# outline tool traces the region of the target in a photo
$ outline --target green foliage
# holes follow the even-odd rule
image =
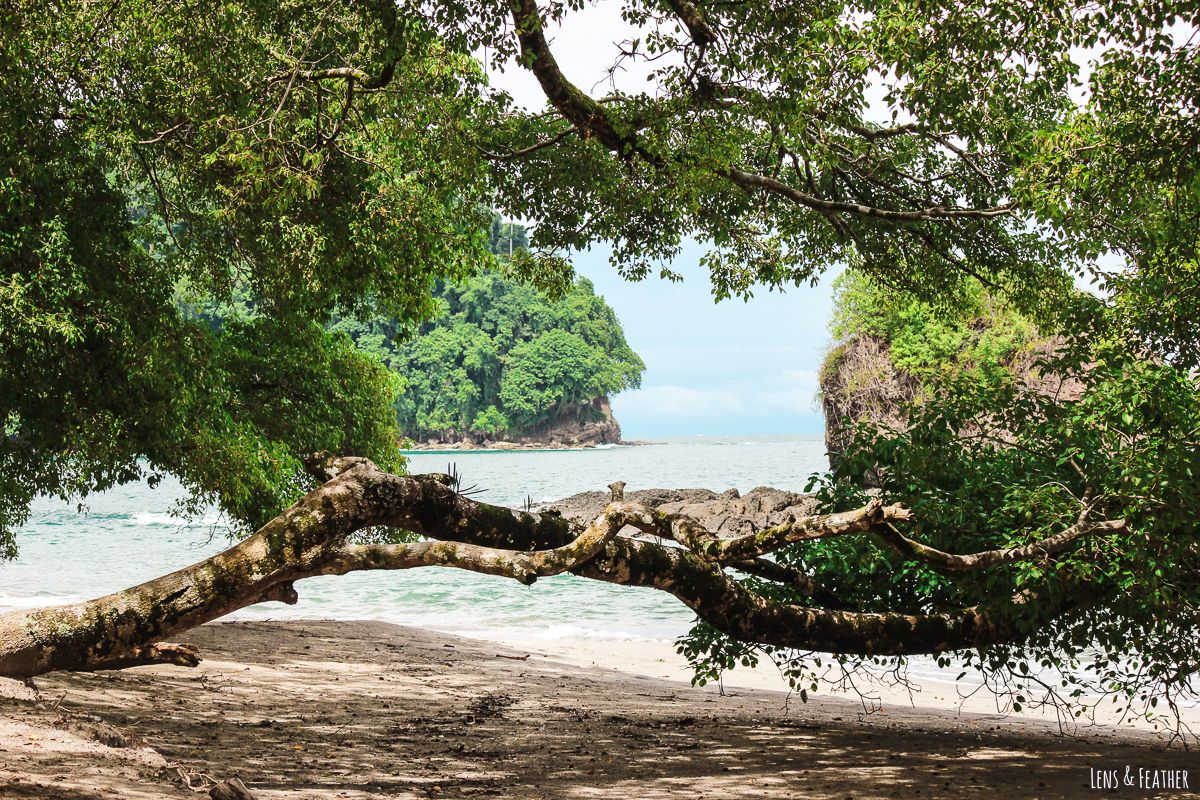
[[[215,502],[240,530],[251,529],[286,506],[311,481],[300,472],[298,456],[319,449],[370,456],[388,469],[403,469],[392,405],[398,384],[379,362],[323,328],[332,317],[417,319],[431,311],[430,285],[490,263],[477,198],[484,196],[479,160],[453,143],[435,115],[467,113],[483,78],[473,60],[447,52],[419,23],[400,18],[389,4],[320,8],[298,3],[220,2],[189,6],[138,0],[117,5],[20,3],[0,15],[0,203],[5,218],[0,245],[0,551],[14,555],[13,531],[27,516],[29,499],[42,493],[77,500],[116,484],[174,473],[191,492],[187,508]],[[245,301],[254,314],[214,326],[186,310]],[[344,78],[323,82],[297,72],[348,67],[359,71],[351,93]]]
[[[859,336],[871,336],[885,343],[892,366],[923,381],[958,372],[980,382],[992,381],[1032,345],[1044,341],[1033,322],[1013,308],[1004,298],[984,289],[977,280],[965,282],[963,294],[955,305],[928,303],[908,294],[891,292],[857,271],[847,271],[834,281],[834,315],[830,323],[831,340],[840,344]],[[837,364],[827,363],[826,369],[837,369]]]
[[[583,407],[591,398],[637,387],[645,366],[625,341],[619,321],[585,278],[575,281],[569,293],[555,302],[533,289],[490,270],[460,285],[445,283],[434,293],[444,313],[421,324],[409,342],[394,332],[386,342],[377,331],[372,334],[380,344],[379,356],[407,382],[396,404],[402,430],[415,437],[450,431],[486,434],[524,431],[566,410],[587,414],[591,406]],[[360,347],[367,337],[358,335]]]
[[[812,479],[825,512],[860,507],[869,499],[860,485],[868,471],[881,480],[880,500],[912,507],[916,521],[902,533],[929,546],[949,553],[974,553],[1025,545],[1061,532],[1082,519],[1126,521],[1127,529],[1080,541],[1061,553],[977,571],[953,572],[901,557],[873,537],[839,537],[790,547],[775,554],[778,560],[804,571],[854,611],[923,614],[962,608],[1015,610],[1020,637],[1015,643],[945,656],[1008,690],[1014,707],[1058,694],[1082,714],[1081,695],[1113,696],[1133,713],[1152,714],[1151,703],[1191,691],[1200,653],[1194,633],[1200,594],[1200,494],[1195,491],[1194,471],[1200,449],[1200,390],[1185,370],[1145,356],[1145,344],[1109,319],[1113,309],[1094,297],[1080,295],[1060,315],[1061,346],[1038,365],[1055,383],[1036,391],[1016,381],[982,382],[968,370],[931,370],[927,375],[932,391],[903,411],[908,426],[900,430],[866,421],[853,426],[851,440],[830,474]],[[688,654],[701,674],[741,656],[729,639],[698,629],[687,639]],[[811,674],[812,656],[769,646],[760,649],[798,676]],[[746,579],[765,595],[802,606],[812,602],[781,586],[763,590],[755,579]],[[836,667],[852,671],[865,664],[900,666],[904,660],[842,657]],[[858,307],[842,321],[875,319]]]

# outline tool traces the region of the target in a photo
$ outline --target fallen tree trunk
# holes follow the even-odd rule
[[[0,617],[0,675],[24,679],[56,670],[91,671],[157,663],[196,666],[200,654],[186,646],[160,643],[168,637],[264,600],[296,603],[295,580],[361,570],[448,566],[513,578],[525,584],[569,570],[581,576],[624,585],[647,586],[672,593],[717,629],[744,641],[829,652],[889,655],[942,652],[1018,639],[1018,601],[936,614],[865,613],[791,605],[757,595],[725,573],[723,563],[736,563],[795,541],[863,532],[912,517],[906,509],[872,503],[856,511],[799,519],[754,536],[721,542],[691,520],[623,501],[616,484],[612,502],[586,529],[552,513],[534,514],[478,503],[457,492],[452,479],[443,475],[398,476],[386,473],[367,460],[317,455],[308,460],[309,471],[325,482],[244,541],[200,563],[106,597],[65,606],[11,612]],[[417,533],[429,541],[394,544],[354,544],[349,539],[357,530],[388,525]],[[679,547],[617,537],[626,524],[678,541]],[[794,583],[794,570],[781,570]]]

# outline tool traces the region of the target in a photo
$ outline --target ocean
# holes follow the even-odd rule
[[[540,580],[528,588],[509,580],[448,568],[433,567],[395,572],[376,572],[311,578],[296,584],[300,600],[294,607],[272,602],[243,609],[230,616],[235,619],[371,619],[493,640],[672,640],[689,630],[695,616],[673,597],[651,589],[620,587],[567,575]],[[802,492],[812,475],[828,468],[821,434],[667,437],[664,445],[533,452],[420,452],[408,455],[411,473],[458,471],[465,486],[477,486],[479,501],[518,507],[528,501],[544,503],[625,480],[627,491],[652,488],[705,488],[720,492],[734,487],[744,493],[760,485]],[[102,596],[200,561],[230,545],[215,514],[185,526],[169,512],[181,492],[179,484],[167,480],[154,489],[135,483],[87,498],[87,513],[79,513],[75,505],[39,498],[30,521],[18,534],[19,559],[0,563],[0,611],[67,603]]]

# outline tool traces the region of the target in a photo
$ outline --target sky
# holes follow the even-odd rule
[[[707,274],[698,265],[704,249],[692,241],[670,267],[685,277],[681,284],[652,277],[636,284],[623,280],[609,263],[609,249],[598,248],[571,256],[576,272],[592,281],[622,322],[627,341],[647,365],[640,389],[624,391],[610,400],[625,439],[651,440],[660,436],[795,433],[821,433],[825,425],[816,400],[818,368],[827,337],[826,328],[832,306],[828,276],[820,287],[792,288],[786,293],[759,291],[748,303],[735,299],[714,303]],[[601,4],[567,16],[564,25],[547,31],[562,71],[585,91],[604,94],[609,86],[608,69],[616,52],[614,44],[631,36],[631,30],[619,17],[619,4]],[[545,96],[530,72],[510,65],[505,72],[489,71],[491,83],[510,92],[518,104],[534,109],[545,106]],[[625,61],[616,76],[617,85],[629,92],[647,91],[647,65]],[[486,53],[476,54],[488,65]]]
[[[818,287],[790,288],[786,293],[759,291],[747,302],[733,298],[715,304],[706,272],[698,266],[703,248],[692,241],[671,267],[685,277],[679,284],[654,277],[635,283],[622,279],[608,262],[608,250],[597,249],[572,256],[576,272],[588,278],[621,320],[628,343],[647,365],[640,389],[625,391],[611,399],[625,439],[651,439],[655,436],[794,433],[822,433],[824,422],[814,397],[832,303],[828,280]]]

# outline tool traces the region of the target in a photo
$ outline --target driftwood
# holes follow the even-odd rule
[[[209,792],[210,797],[214,800],[255,800],[253,795],[239,778],[234,777],[212,787]]]

